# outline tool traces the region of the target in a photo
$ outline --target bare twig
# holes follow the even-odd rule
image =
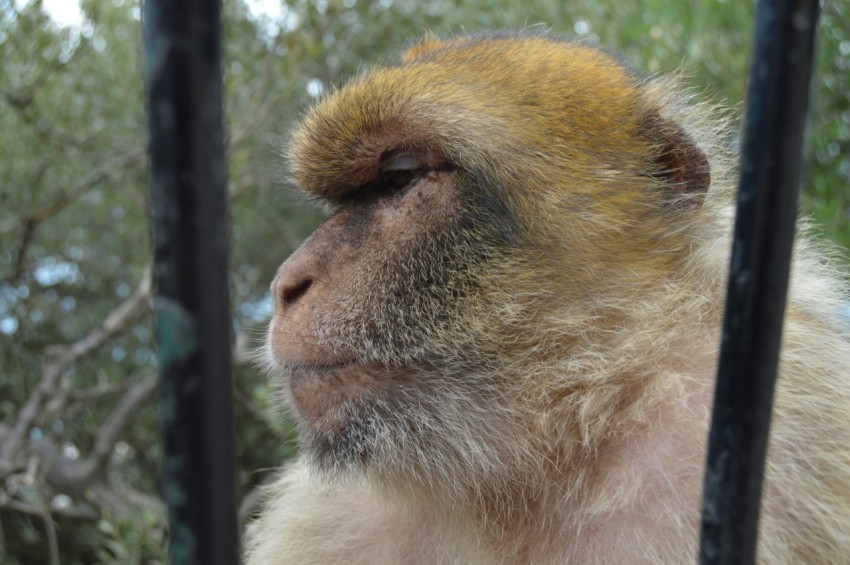
[[[103,469],[108,462],[119,435],[138,406],[148,399],[156,389],[158,385],[157,375],[152,375],[137,383],[127,391],[119,404],[99,429],[91,455],[87,459],[91,467],[90,473],[95,473]]]
[[[26,472],[19,480],[26,484],[33,484],[37,477],[46,481],[58,490],[77,498],[91,495],[96,496],[100,502],[114,510],[126,511],[128,504],[122,501],[126,493],[107,492],[114,490],[107,479],[106,469],[119,436],[139,406],[151,397],[158,384],[157,375],[151,375],[125,386],[126,390],[124,396],[99,428],[90,454],[82,459],[67,457],[61,448],[62,442],[61,437],[42,437],[36,440],[29,440],[26,445],[30,463]],[[23,458],[18,456],[15,460],[19,461]],[[72,418],[66,414],[66,419]]]
[[[153,511],[164,518],[166,511],[163,501],[158,498],[132,488],[127,484],[122,482],[116,477],[112,481],[119,481],[114,483],[105,481],[98,481],[87,491],[86,498],[91,504],[114,515],[126,515],[144,510]]]
[[[77,401],[90,400],[127,390],[133,384],[131,379],[125,379],[118,382],[103,382],[91,387],[83,389],[74,389],[69,393],[72,400]]]
[[[139,160],[145,155],[144,148],[135,148],[105,163],[69,189],[64,191],[58,191],[59,195],[52,201],[32,209],[17,218],[3,223],[0,227],[0,235],[4,235],[14,230],[17,226],[21,226],[22,232],[12,272],[3,278],[13,283],[21,277],[26,266],[26,258],[29,248],[35,237],[36,230],[46,220],[56,215],[86,192],[101,182],[118,174],[121,170]]]
[[[66,366],[77,359],[90,353],[118,334],[123,330],[143,312],[147,309],[147,302],[151,294],[152,282],[150,266],[147,266],[135,292],[108,315],[100,326],[96,328],[84,338],[74,343],[66,348]]]
[[[61,375],[73,362],[97,349],[109,340],[119,334],[147,308],[147,301],[151,292],[151,268],[147,267],[137,290],[106,317],[102,323],[81,340],[66,346],[50,346],[45,353],[45,363],[40,381],[19,413],[14,428],[5,435],[3,443],[0,447],[0,476],[9,473],[14,466],[13,460],[46,399],[53,391]]]
[[[66,207],[82,194],[104,180],[112,177],[124,168],[142,159],[145,154],[145,148],[137,147],[122,154],[106,162],[67,190],[56,191],[60,193],[53,201],[34,208],[20,215],[17,222],[25,225],[29,223],[38,224],[54,216]],[[16,225],[15,221],[6,221],[0,227],[0,235],[4,235],[15,229]]]
[[[59,551],[56,527],[53,521],[49,506],[45,504],[43,507],[41,516],[44,523],[46,535],[48,543],[48,548],[50,561],[50,565],[60,565]]]
[[[44,525],[47,541],[49,560],[50,565],[60,565],[59,547],[56,526],[53,520],[53,514],[51,508],[47,503],[35,504],[29,504],[11,500],[3,493],[0,493],[0,508],[7,509],[37,517],[41,519]],[[84,516],[76,514],[69,517],[76,517],[95,518],[93,514]],[[2,558],[4,551],[3,544],[0,542],[0,558]],[[0,535],[2,535],[2,530],[0,530]]]
[[[96,519],[100,516],[93,508],[86,506],[70,506],[66,508],[52,508],[50,514],[64,518],[90,520]],[[5,509],[33,516],[43,516],[44,512],[43,507],[38,505],[26,503],[10,499],[0,492],[0,509]]]
[[[5,562],[6,554],[6,539],[5,532],[3,527],[2,520],[0,520],[0,563]]]
[[[33,67],[40,72],[26,85],[18,86],[14,91],[4,88],[0,91],[6,99],[9,104],[19,111],[26,109],[34,100],[37,93],[48,79],[55,73],[64,69],[69,66],[85,52],[87,46],[86,42],[81,41],[75,46],[73,51],[65,58],[55,57],[49,60],[43,60]]]
[[[48,203],[29,211],[25,217],[25,221],[39,223],[57,214],[85,192],[101,182],[115,175],[126,167],[140,160],[145,154],[145,148],[137,147],[122,154],[103,164],[66,191],[62,192],[53,202]]]
[[[278,89],[271,88],[271,83],[276,73],[276,64],[277,60],[276,49],[283,41],[283,33],[278,33],[272,46],[267,52],[264,68],[258,87],[253,90],[258,96],[249,106],[256,109],[251,117],[247,119],[241,127],[233,126],[228,145],[232,147],[238,146],[241,142],[253,136],[262,122],[266,120],[272,107],[282,99],[283,95]]]

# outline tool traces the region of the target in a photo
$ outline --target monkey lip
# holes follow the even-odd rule
[[[318,374],[337,371],[343,369],[353,366],[360,365],[357,361],[353,359],[344,361],[321,363],[302,364],[292,367],[290,371],[294,378],[306,378],[313,374]]]
[[[368,394],[384,388],[399,375],[399,371],[386,368],[383,364],[371,363],[361,363],[353,360],[345,362],[309,365],[296,368],[291,371],[289,382],[293,402],[298,414],[308,422],[315,425],[325,425],[338,423],[344,406]]]

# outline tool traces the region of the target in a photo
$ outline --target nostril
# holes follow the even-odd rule
[[[306,278],[296,285],[288,286],[283,289],[281,294],[281,298],[284,304],[291,305],[298,301],[309,289],[313,282],[313,278]]]

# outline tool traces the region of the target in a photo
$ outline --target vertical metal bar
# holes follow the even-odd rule
[[[152,202],[154,225],[157,337],[161,370],[161,411],[164,440],[164,494],[169,512],[171,561],[174,565],[193,564],[211,565],[239,563],[235,503],[234,436],[231,397],[231,322],[229,310],[227,263],[227,208],[222,106],[220,0],[146,0],[144,9],[145,64],[149,91],[149,113]]]
[[[753,54],[744,127],[742,167],[718,375],[710,433],[702,519],[700,564],[749,564],[754,563],[764,465],[779,352],[798,197],[802,140],[809,92],[816,25],[819,11],[818,0],[760,0],[757,9]]]

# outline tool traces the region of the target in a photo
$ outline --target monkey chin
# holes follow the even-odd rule
[[[290,376],[290,388],[294,405],[299,415],[307,422],[314,427],[331,430],[335,427],[345,405],[352,402],[376,389],[385,388],[387,379],[392,379],[392,375],[385,368],[374,365],[365,365],[354,362],[340,363],[310,366],[294,369]]]
[[[387,407],[388,392],[391,388],[402,386],[408,373],[406,368],[389,368],[381,364],[365,364],[352,362],[329,365],[320,365],[297,368],[291,371],[289,381],[292,403],[301,421],[302,447],[310,453],[320,468],[335,470],[349,469],[354,465],[365,463],[376,446],[377,434],[371,429]]]

